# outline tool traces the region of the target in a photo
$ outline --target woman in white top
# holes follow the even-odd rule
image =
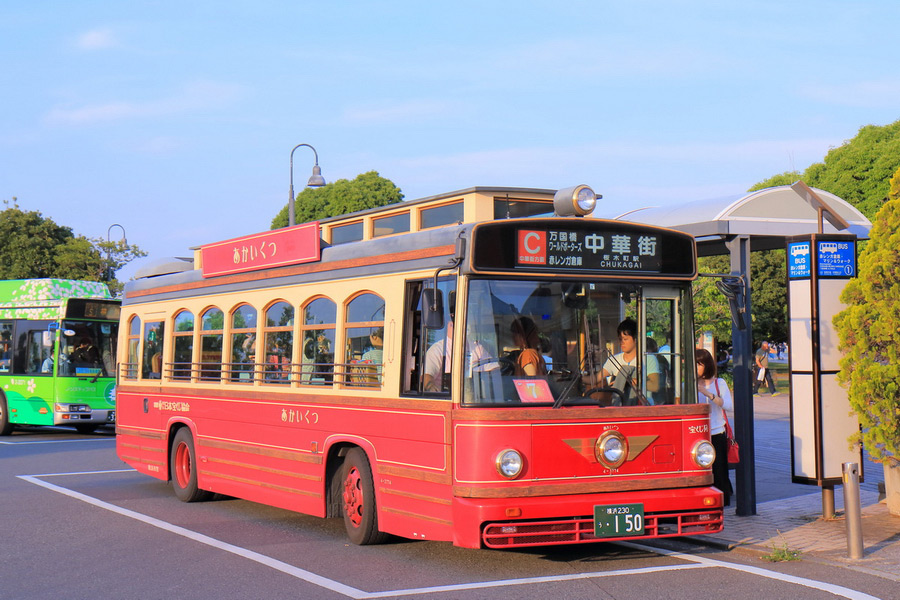
[[[710,412],[710,427],[711,441],[717,454],[713,466],[714,485],[724,493],[724,506],[730,505],[730,498],[733,493],[733,489],[729,478],[727,457],[728,445],[727,436],[725,432],[725,411],[733,408],[732,396],[728,386],[724,379],[717,377],[716,364],[709,351],[702,349],[696,349],[696,355],[698,386],[698,401],[711,405]]]

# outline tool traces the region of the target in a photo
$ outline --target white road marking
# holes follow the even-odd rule
[[[115,437],[111,437],[107,438],[94,438],[80,439],[58,440],[30,441],[0,441],[0,445],[24,445],[47,444],[72,443],[97,442],[102,442],[115,441]]]
[[[696,563],[717,567],[730,569],[798,585],[828,592],[835,595],[853,600],[880,600],[879,598],[851,589],[836,585],[800,577],[784,574],[748,565],[719,561],[703,557],[690,555],[675,551],[660,549],[629,542],[615,542],[621,545],[639,550],[647,551]]]
[[[304,581],[357,600],[457,591],[475,590],[508,586],[559,582],[618,576],[632,576],[667,571],[706,568],[726,568],[788,583],[825,591],[852,600],[880,600],[867,594],[832,584],[779,573],[756,567],[720,561],[628,542],[613,542],[620,545],[638,550],[680,559],[693,564],[677,565],[553,576],[513,579],[375,592],[366,592],[245,548],[240,547],[132,510],[126,509],[73,490],[41,480],[42,477],[70,476],[130,472],[134,469],[24,475],[16,476],[23,480],[103,509],[144,523],[223,551],[242,557]]]

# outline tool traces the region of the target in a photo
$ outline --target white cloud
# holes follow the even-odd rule
[[[58,107],[50,110],[43,120],[50,125],[88,125],[98,123],[107,123],[131,119],[150,118],[218,108],[230,104],[241,95],[242,89],[236,85],[211,82],[197,82],[186,86],[178,93],[166,98],[141,102],[114,101],[77,107]]]
[[[82,50],[98,50],[111,48],[119,46],[119,42],[116,36],[112,30],[108,28],[99,28],[80,34],[76,40],[76,47]]]

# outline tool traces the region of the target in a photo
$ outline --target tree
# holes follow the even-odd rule
[[[847,387],[850,405],[859,418],[860,430],[856,442],[861,440],[874,460],[883,460],[888,488],[888,508],[894,514],[900,514],[900,346],[897,342],[900,325],[900,168],[890,182],[890,198],[875,216],[868,244],[859,257],[858,277],[850,280],[840,298],[848,307],[835,316],[834,321],[843,354],[838,380]]]
[[[808,185],[829,191],[857,207],[867,218],[872,219],[884,203],[889,193],[889,180],[900,165],[900,121],[884,126],[869,125],[860,129],[858,134],[850,141],[829,151],[822,163],[815,163],[806,170],[803,179]]]
[[[773,176],[766,180],[760,182],[749,188],[748,192],[755,191],[771,187],[790,185],[803,178],[802,174],[796,171],[790,171]]]
[[[341,179],[320,188],[307,188],[298,194],[295,204],[295,223],[308,222],[358,211],[388,205],[402,201],[403,195],[400,189],[391,181],[382,177],[375,170],[359,175],[353,181]],[[288,209],[287,204],[275,217],[272,222],[272,229],[288,226]]]
[[[107,282],[113,294],[119,292],[122,286],[112,275],[120,268],[135,258],[147,255],[137,246],[121,242],[110,242],[100,239],[90,239],[80,235],[76,236],[70,228],[56,224],[52,219],[43,217],[39,211],[22,211],[13,197],[12,201],[4,201],[5,208],[0,214],[0,237],[4,242],[0,248],[0,279],[63,278]]]

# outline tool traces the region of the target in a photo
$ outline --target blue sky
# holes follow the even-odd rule
[[[884,125],[900,119],[900,78],[895,33],[900,27],[900,6],[894,1],[555,1],[308,2],[304,1],[68,1],[3,2],[0,14],[0,199],[12,200],[88,237],[106,237],[112,223],[124,225],[128,239],[151,254],[120,274],[160,257],[189,255],[192,246],[264,230],[288,198],[290,150],[300,142],[315,146],[327,182],[376,170],[414,199],[478,185],[553,188],[586,183],[605,196],[598,214],[618,214],[629,209],[737,194],[774,174],[807,167],[868,124]],[[294,184],[299,192],[314,165],[312,152],[302,147],[294,155]]]

